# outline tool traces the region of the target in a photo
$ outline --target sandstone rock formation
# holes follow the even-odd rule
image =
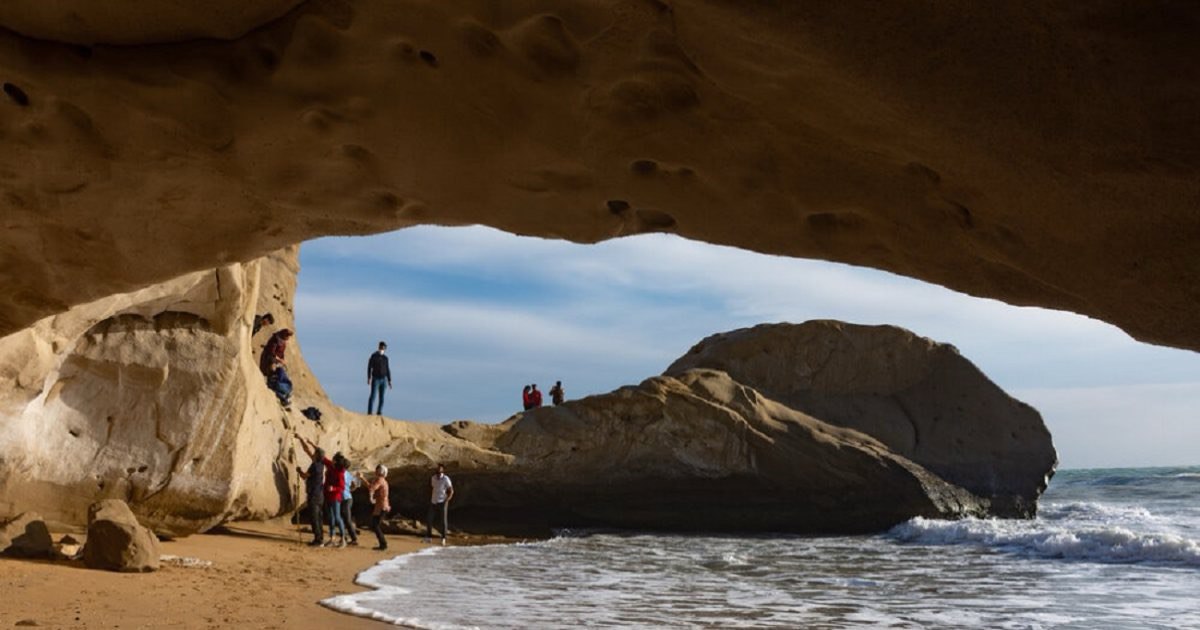
[[[455,522],[515,523],[528,527],[573,526],[718,531],[875,532],[915,516],[946,518],[987,514],[987,502],[946,482],[862,433],[830,425],[770,400],[719,371],[692,370],[673,377],[653,377],[639,385],[517,415],[504,424],[493,448],[514,458],[502,470],[456,471]],[[406,470],[395,471],[406,486],[427,487],[427,467],[406,480]],[[418,511],[421,505],[400,507]]]
[[[278,437],[279,409],[267,392],[249,386],[258,370],[249,347],[248,322],[258,301],[261,262],[188,275],[147,289],[86,304],[0,340],[0,411],[6,420],[0,427],[0,439],[5,455],[0,465],[0,506],[37,508],[53,522],[77,524],[86,522],[87,507],[98,498],[119,498],[133,504],[145,522],[166,533],[183,533],[220,522],[224,514],[267,515],[281,510],[279,486],[287,487],[286,473],[257,474],[288,448]]]
[[[28,558],[49,557],[53,551],[53,540],[45,523],[39,514],[31,512],[26,512],[0,525],[0,553],[11,556]]]
[[[184,535],[233,519],[268,518],[295,510],[300,491],[295,432],[317,440],[329,452],[341,450],[363,470],[383,462],[392,469],[393,505],[422,514],[429,468],[437,461],[449,463],[463,490],[455,504],[464,519],[521,525],[574,524],[697,528],[696,513],[706,513],[705,528],[807,531],[869,531],[915,515],[1028,514],[1053,465],[1053,449],[1036,413],[1004,395],[951,349],[893,328],[872,329],[827,323],[726,334],[702,343],[664,376],[615,392],[521,415],[499,426],[400,422],[350,413],[331,404],[292,341],[286,358],[296,389],[291,410],[282,410],[257,370],[257,356],[271,331],[292,326],[291,303],[297,274],[295,249],[258,260],[185,276],[146,289],[85,304],[0,341],[0,452],[0,515],[37,508],[53,523],[81,524],[91,503],[104,498],[124,500],[143,524],[165,535]],[[277,326],[251,337],[253,315],[270,311]],[[324,411],[320,427],[299,415],[309,405]],[[764,338],[783,354],[764,360],[757,349]],[[686,362],[723,371],[685,369]]]
[[[893,326],[861,326],[832,321],[813,321],[802,324],[771,324],[717,334],[704,339],[665,371],[669,376],[697,368],[721,370],[734,379],[787,406],[835,425],[855,429],[878,439],[897,454],[912,460],[949,482],[990,499],[993,514],[1031,517],[1058,460],[1049,435],[1038,411],[1006,394],[955,349]]]
[[[658,230],[770,253],[830,259],[877,267],[1016,303],[1069,309],[1111,322],[1143,340],[1200,349],[1200,258],[1195,256],[1200,192],[1200,63],[1200,7],[1192,3],[1048,0],[1000,2],[729,2],[725,0],[448,1],[309,0],[275,21],[295,0],[201,3],[172,0],[8,0],[0,12],[0,123],[0,335],[15,333],[49,316],[191,273],[249,261],[316,235],[373,233],[416,224],[488,224],[511,232],[587,241]],[[174,40],[158,45],[79,45]]]
[[[295,340],[287,354],[296,390],[292,410],[314,405],[326,412],[321,431],[297,412],[283,411],[258,372],[257,357],[272,330],[292,326],[291,305],[298,267],[294,248],[257,261],[188,275],[143,290],[82,305],[0,340],[0,505],[0,515],[36,509],[53,524],[86,525],[88,507],[96,500],[110,498],[126,501],[142,522],[161,534],[182,535],[204,530],[230,519],[268,518],[293,510],[298,487],[295,430],[355,457],[367,450],[384,457],[427,463],[441,458],[486,463],[505,459],[441,431],[436,425],[391,422],[354,415],[333,407],[305,364]],[[254,313],[273,312],[278,325],[250,338]]]
[[[116,499],[107,499],[95,503],[89,508],[87,538],[83,551],[83,562],[90,568],[124,572],[143,572],[154,571],[159,568],[159,546],[157,538],[150,530],[142,526],[124,502]]]

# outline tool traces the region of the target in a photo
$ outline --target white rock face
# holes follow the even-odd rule
[[[0,450],[5,453],[0,472],[0,506],[34,506],[53,522],[85,523],[88,505],[96,498],[120,498],[134,506],[145,521],[163,532],[185,532],[216,523],[229,510],[266,517],[286,506],[271,474],[258,474],[291,446],[280,441],[279,407],[264,388],[250,387],[258,373],[250,348],[249,330],[265,266],[269,275],[287,267],[278,259],[187,275],[145,290],[88,303],[0,341],[0,412],[7,421],[0,425]]]
[[[436,425],[398,422],[357,415],[333,407],[305,364],[296,338],[290,343],[286,358],[296,389],[291,412],[282,409],[258,370],[258,356],[271,333],[292,325],[291,303],[298,269],[294,247],[255,261],[187,275],[146,289],[85,304],[0,340],[0,515],[37,510],[51,523],[86,524],[88,508],[95,500],[113,498],[125,501],[144,524],[161,533],[180,535],[203,530],[230,519],[268,518],[293,510],[299,485],[294,431],[318,440],[330,453],[341,450],[367,467],[398,460],[425,465],[440,460],[472,461],[482,466],[507,459],[441,431]],[[278,322],[250,338],[254,314],[271,312]],[[312,405],[325,412],[321,428],[304,418],[298,411]]]

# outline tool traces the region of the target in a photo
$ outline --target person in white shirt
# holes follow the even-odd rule
[[[438,464],[436,473],[431,478],[431,505],[428,513],[426,534],[424,540],[430,543],[435,515],[441,514],[441,544],[445,547],[448,530],[448,505],[454,494],[454,489],[450,477],[445,474],[444,465]]]

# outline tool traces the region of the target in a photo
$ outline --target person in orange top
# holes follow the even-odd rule
[[[357,477],[365,484],[373,507],[372,528],[378,540],[378,546],[372,549],[380,551],[387,551],[387,542],[382,531],[382,520],[390,512],[389,493],[389,488],[386,477],[388,470],[385,465],[381,464],[375,468],[375,477],[369,480],[361,473],[357,473]]]

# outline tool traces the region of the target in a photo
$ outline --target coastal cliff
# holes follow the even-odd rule
[[[446,462],[461,485],[455,511],[481,529],[500,525],[539,529],[563,525],[717,530],[874,531],[914,516],[1031,515],[1056,458],[1038,413],[1004,394],[951,348],[897,329],[824,322],[763,327],[718,335],[702,342],[661,376],[605,394],[523,413],[492,427],[460,420],[444,426],[363,416],[332,405],[305,363],[295,337],[286,354],[296,392],[289,410],[279,404],[258,371],[257,358],[270,332],[291,326],[297,266],[294,247],[255,261],[189,275],[140,291],[85,304],[0,340],[0,446],[0,513],[41,512],[51,523],[84,524],[89,504],[108,497],[126,501],[142,522],[163,534],[182,535],[234,520],[269,518],[296,510],[300,484],[295,468],[304,463],[292,435],[318,440],[329,452],[341,450],[362,468],[387,464],[398,509],[420,515],[424,478],[433,462]],[[268,311],[277,325],[252,336],[253,317]],[[324,412],[319,424],[299,413],[310,405]],[[775,350],[765,364],[756,348],[765,343]]]

